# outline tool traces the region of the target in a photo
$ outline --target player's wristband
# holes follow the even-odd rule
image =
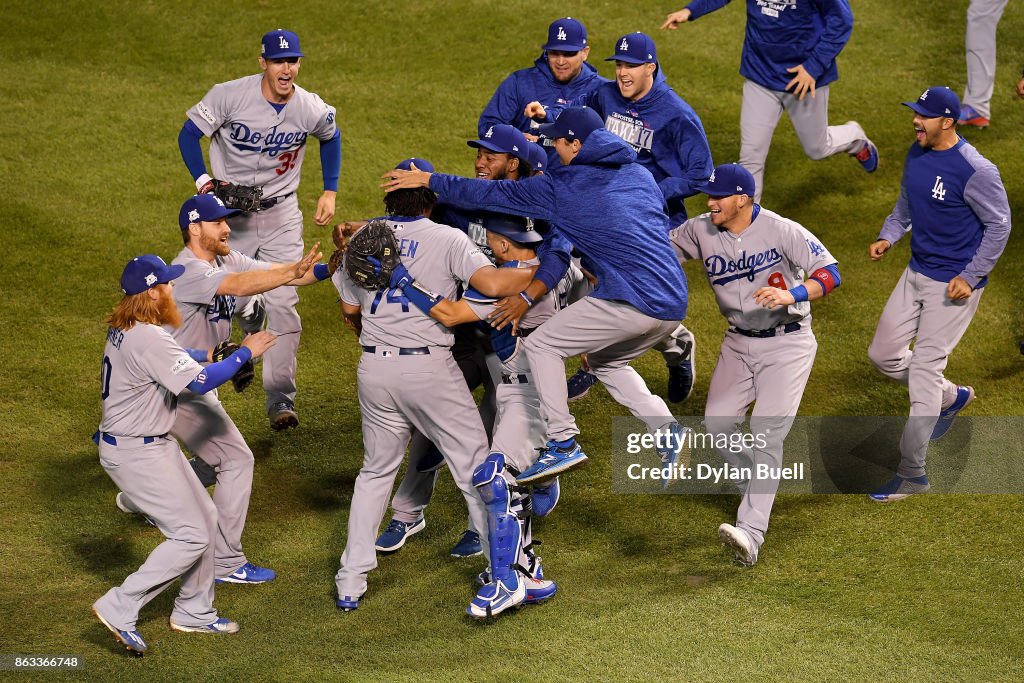
[[[519,292],[519,296],[531,307],[533,306],[535,302],[529,295],[524,291]]]
[[[421,286],[414,280],[410,279],[401,289],[405,298],[420,310],[428,315],[433,307],[440,303],[443,297]]]
[[[795,303],[808,301],[808,291],[804,285],[799,285],[789,290],[790,293],[793,297]]]
[[[321,281],[326,279],[330,277],[329,265],[325,264],[315,264],[313,268],[314,274],[317,281]]]

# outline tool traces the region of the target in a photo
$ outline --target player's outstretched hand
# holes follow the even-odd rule
[[[869,257],[874,261],[880,260],[883,256],[891,247],[891,243],[887,240],[882,239],[872,243],[869,247]]]
[[[532,101],[524,108],[524,117],[531,119],[547,119],[547,114],[545,108],[539,101]]]
[[[297,279],[301,278],[317,263],[321,260],[322,254],[319,249],[321,243],[317,242],[302,259],[295,264],[294,271],[294,278]]]
[[[947,297],[954,301],[966,299],[970,297],[973,289],[962,277],[956,276],[948,283],[947,290]]]
[[[316,224],[322,226],[327,225],[334,217],[336,210],[336,197],[337,193],[334,191],[325,190],[318,201],[314,219]]]
[[[380,185],[388,192],[400,189],[411,189],[423,187],[429,187],[431,173],[419,170],[414,163],[410,163],[410,170],[406,171],[401,169],[393,169],[380,176],[388,181]]]
[[[276,343],[276,336],[268,331],[261,331],[256,333],[249,335],[243,340],[241,345],[250,349],[253,358],[259,358],[270,348]]]
[[[682,10],[669,14],[661,27],[663,29],[676,30],[680,24],[688,22],[691,16],[691,11],[688,9],[682,9]]]
[[[788,91],[793,87],[793,94],[797,96],[801,101],[809,91],[812,98],[815,98],[816,79],[808,73],[802,64],[788,68],[787,72],[796,74],[786,86],[785,90]]]
[[[755,302],[759,305],[769,309],[773,309],[777,306],[786,306],[796,302],[793,296],[788,290],[772,287],[761,287],[754,294]]]
[[[1024,99],[1024,76],[1016,83],[1016,90],[1018,97]]]
[[[518,330],[518,324],[523,315],[529,310],[530,306],[521,296],[517,295],[501,299],[495,303],[495,310],[488,317],[488,321],[493,328],[500,329],[511,323],[512,325],[512,334],[515,335]]]

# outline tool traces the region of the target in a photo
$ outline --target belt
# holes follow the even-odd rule
[[[529,384],[529,376],[525,374],[502,374],[502,383],[508,385],[525,384]]]
[[[731,330],[744,336],[755,338],[770,338],[778,335],[787,334],[801,330],[801,324],[798,322],[792,322],[780,327],[763,330],[748,330],[732,326]]]
[[[429,347],[402,348],[390,349],[386,347],[382,347],[382,353],[386,355],[395,351],[397,351],[399,355],[429,355],[430,353]],[[372,346],[362,345],[362,351],[369,353],[376,353],[378,346]]]
[[[516,336],[524,338],[528,336],[538,328],[534,327],[532,328],[518,328],[516,332]]]
[[[258,210],[265,210],[273,207],[294,193],[290,192],[284,195],[260,201],[258,206]]]
[[[117,447],[118,443],[117,437],[108,433],[96,431],[91,440],[98,445],[101,439],[106,443]],[[129,441],[141,439],[143,444],[147,445],[152,443],[158,439],[162,439],[168,435],[166,433],[158,436],[134,437],[121,437],[123,445],[127,445]]]

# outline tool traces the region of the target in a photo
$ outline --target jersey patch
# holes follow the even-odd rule
[[[212,113],[206,105],[202,102],[199,102],[196,107],[197,111],[202,118],[212,125],[215,125],[216,119]]]
[[[191,358],[187,356],[184,356],[177,359],[171,368],[171,373],[174,375],[179,375],[186,371],[191,366],[193,362]]]

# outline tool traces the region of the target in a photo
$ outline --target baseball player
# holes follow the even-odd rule
[[[410,536],[425,528],[424,509],[431,499],[443,458],[437,449],[417,435],[410,446],[410,463],[392,501],[393,518],[376,542],[377,551],[390,553],[399,550]],[[488,180],[517,180],[531,176],[538,162],[539,146],[527,140],[521,131],[507,124],[495,124],[487,129],[479,139],[467,141],[467,145],[477,151],[474,167],[476,178]],[[454,327],[455,340],[452,351],[471,391],[482,385],[484,390],[480,405],[481,416],[489,438],[492,433],[496,408],[495,388],[501,379],[500,364],[493,352],[488,336],[474,322]],[[565,240],[555,237],[538,247],[540,265],[528,290],[538,297],[555,288],[569,266],[571,248]],[[480,211],[462,209],[445,203],[442,198],[431,214],[432,221],[462,230],[490,257],[491,253]],[[479,533],[470,524],[449,554],[462,558],[479,555],[482,551]],[[506,309],[524,301],[517,296],[505,302]],[[507,318],[522,315],[525,309],[507,311]],[[414,160],[422,170],[434,171],[432,165],[425,169],[419,165],[424,160]]]
[[[363,418],[364,461],[354,486],[348,523],[347,543],[336,578],[339,609],[355,610],[367,587],[367,573],[377,565],[374,539],[386,509],[388,497],[413,429],[419,431],[438,447],[467,502],[472,526],[481,532],[486,553],[486,518],[483,504],[472,483],[472,470],[486,459],[488,439],[473,399],[451,353],[453,332],[420,311],[399,289],[387,288],[373,291],[356,286],[344,268],[333,274],[345,317],[360,317],[360,341],[363,351],[357,374],[359,399]],[[503,296],[521,291],[533,276],[530,270],[497,269],[465,233],[432,222],[427,218],[437,199],[430,190],[416,189],[386,195],[385,206],[389,226],[395,231],[403,262],[424,287],[453,299],[461,283],[492,296]]]
[[[750,432],[764,436],[764,442],[738,456],[724,449],[721,454],[734,466],[752,468],[765,463],[770,468],[782,468],[784,440],[794,421],[818,346],[811,328],[810,302],[826,296],[841,283],[837,263],[818,239],[802,226],[758,205],[753,199],[756,192],[753,175],[737,163],[717,166],[701,191],[708,195],[708,213],[689,220],[671,232],[671,240],[681,261],[700,258],[721,312],[730,324],[711,380],[705,414],[705,425],[711,434],[734,434],[752,404]],[[737,560],[746,567],[756,564],[779,483],[778,477],[753,478],[746,484],[735,525],[725,523],[719,526],[719,539],[734,549]]]
[[[262,73],[216,85],[189,111],[178,139],[180,151],[200,193],[214,191],[223,182],[263,190],[257,210],[243,213],[230,219],[233,247],[247,256],[272,263],[298,262],[304,254],[302,216],[296,195],[308,136],[319,139],[324,191],[318,201],[314,219],[318,225],[327,225],[334,216],[341,156],[341,136],[335,121],[336,109],[294,83],[301,66],[302,53],[297,34],[280,29],[264,34],[259,62]],[[263,383],[266,394],[266,406],[272,429],[281,430],[299,425],[294,405],[296,390],[296,355],[302,326],[296,308],[299,296],[292,287],[283,287],[267,292],[265,300],[269,329],[278,336],[278,343],[263,361]],[[202,136],[210,136],[210,158],[214,179],[207,172],[200,143]],[[237,302],[239,310],[247,307],[244,299]]]
[[[745,78],[741,116],[741,145],[739,163],[754,175],[759,202],[763,186],[763,173],[773,133],[783,112],[787,113],[807,156],[815,161],[842,152],[853,155],[866,172],[871,173],[878,168],[878,151],[860,125],[853,120],[838,126],[828,125],[828,103],[830,84],[838,78],[836,58],[849,39],[853,26],[853,15],[847,0],[819,0],[768,2],[761,0],[747,0],[747,23],[740,72]],[[676,30],[680,24],[695,20],[728,4],[730,0],[694,0],[686,8],[669,15],[661,28]]]
[[[536,604],[553,596],[558,589],[554,582],[544,579],[540,558],[533,552],[532,517],[549,515],[559,499],[558,477],[534,487],[527,493],[515,484],[515,476],[532,465],[535,451],[544,445],[545,427],[535,386],[525,353],[521,352],[521,342],[556,312],[589,291],[589,284],[577,267],[571,266],[556,288],[539,299],[516,324],[491,330],[493,346],[502,363],[501,382],[497,389],[497,414],[489,456],[475,471],[473,484],[479,489],[488,511],[490,556],[494,565],[481,575],[482,587],[466,611],[475,618],[493,616],[515,605],[515,600],[522,593],[524,604]],[[529,219],[483,211],[481,219],[494,260],[501,267],[519,268],[539,265],[535,249],[544,240]],[[411,296],[411,301],[435,319],[448,326],[488,320],[496,300],[469,289],[459,301],[417,297],[413,278],[399,273],[403,291]],[[519,582],[526,582],[526,593],[517,590]]]
[[[655,43],[647,34],[636,32],[621,36],[616,43],[616,53],[605,61],[615,61],[616,82],[603,84],[573,101],[573,106],[589,106],[605,119],[605,127],[628,142],[637,153],[637,161],[650,171],[662,192],[670,226],[680,225],[687,217],[684,199],[697,193],[696,187],[707,180],[714,166],[706,135],[698,115],[668,84],[658,62]],[[668,391],[670,402],[683,402],[692,392],[694,378],[693,365],[694,335],[680,324],[669,338],[657,347],[663,354],[669,371]],[[560,107],[553,108],[549,116],[541,102],[530,102],[524,114],[542,119],[557,117]],[[582,392],[590,388],[588,384],[574,377]]]
[[[172,262],[186,269],[176,280],[173,295],[183,322],[170,334],[183,348],[199,350],[194,359],[205,364],[213,347],[230,339],[236,297],[268,292],[277,287],[309,284],[329,277],[329,266],[315,263],[320,257],[317,244],[299,262],[275,265],[252,259],[229,247],[230,228],[227,221],[237,213],[226,208],[219,198],[211,194],[200,194],[185,200],[179,212],[179,225],[185,246]],[[259,584],[276,579],[275,571],[250,563],[243,551],[241,541],[252,487],[254,456],[214,391],[203,394],[184,392],[180,395],[172,432],[196,457],[192,462],[204,487],[216,484],[213,500],[217,510],[217,533],[214,557],[216,582]],[[117,499],[119,508],[133,512],[140,511],[128,494],[121,492]]]
[[[455,205],[483,208],[550,221],[554,230],[569,240],[582,255],[599,283],[590,295],[555,314],[523,343],[547,423],[547,441],[536,462],[516,478],[520,484],[539,483],[586,462],[587,457],[575,439],[579,431],[568,408],[563,359],[589,351],[591,367],[616,399],[653,429],[680,430],[663,400],[650,394],[641,377],[627,363],[668,336],[686,315],[686,279],[669,245],[662,196],[650,173],[635,163],[637,153],[623,140],[604,129],[602,119],[592,109],[581,107],[566,109],[554,123],[543,125],[538,131],[552,141],[563,165],[526,180],[487,182],[419,171],[393,170],[384,186],[392,191],[404,188],[430,187]],[[662,455],[674,463],[679,451]]]
[[[263,332],[249,336],[238,351],[222,361],[203,367],[160,326],[176,326],[181,320],[172,295],[172,281],[184,274],[184,266],[166,264],[157,256],[148,254],[134,258],[125,266],[120,280],[124,295],[108,319],[109,326],[101,369],[102,420],[93,440],[98,444],[100,463],[117,486],[129,495],[167,538],[123,584],[112,588],[92,605],[96,616],[130,652],[141,656],[148,648],[136,626],[140,609],[180,576],[182,584],[169,619],[173,630],[202,633],[236,633],[239,624],[218,615],[212,604],[214,595],[214,556],[217,510],[169,432],[175,420],[177,396],[187,389],[204,395],[229,379],[246,361],[260,356],[274,344],[273,334]]]
[[[479,118],[478,133],[482,138],[493,125],[509,124],[526,133],[536,135],[540,123],[524,114],[527,103],[538,101],[547,106],[567,106],[569,102],[609,81],[599,75],[594,67],[587,63],[590,49],[586,27],[579,21],[570,17],[554,20],[549,26],[547,42],[542,47],[542,53],[535,61],[534,66],[513,72],[499,86]],[[557,163],[557,155],[548,147],[550,163]]]
[[[877,240],[868,247],[871,260],[879,260],[897,242],[910,232],[910,261],[883,310],[868,355],[881,373],[908,386],[910,397],[910,416],[900,441],[901,460],[894,478],[870,496],[878,502],[896,501],[930,489],[925,467],[928,444],[946,433],[957,415],[976,398],[973,387],[953,384],[943,376],[949,356],[965,332],[977,310],[984,286],[1007,242],[1011,226],[1008,199],[997,168],[955,131],[961,108],[957,95],[947,87],[930,87],[915,101],[902,103],[914,111],[913,122],[916,138],[906,157],[899,198],[892,213],[886,218]]]
[[[967,82],[958,123],[983,128],[989,126],[991,109],[990,104],[994,89],[996,61],[996,34],[998,25],[1008,0],[971,0],[967,11],[965,45],[967,73]]]

